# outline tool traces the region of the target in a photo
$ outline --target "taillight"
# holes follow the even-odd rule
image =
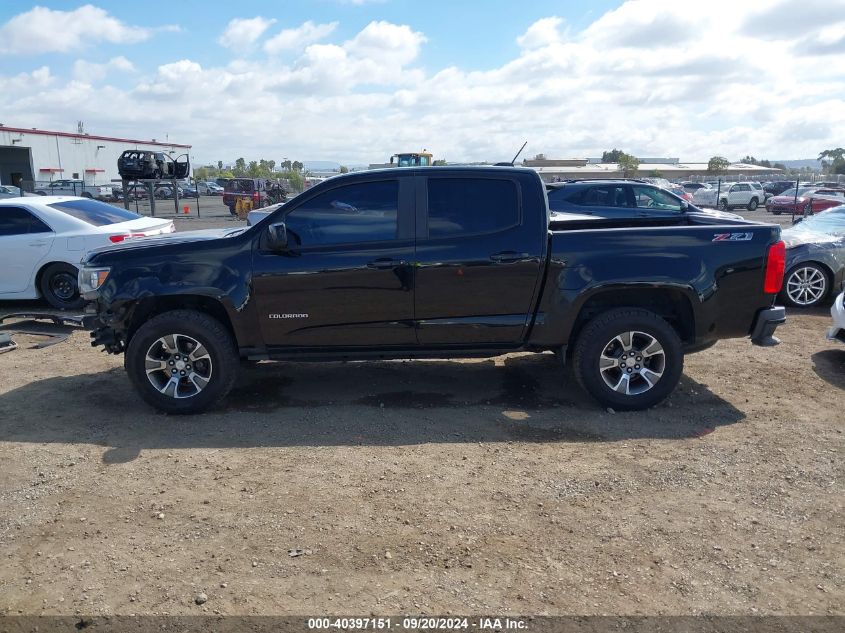
[[[779,241],[768,248],[765,270],[764,285],[764,293],[769,294],[775,294],[781,291],[785,269],[785,245],[783,241]]]
[[[109,240],[113,243],[119,243],[127,239],[139,237],[146,237],[146,235],[142,233],[138,233],[134,234],[127,234],[115,235],[109,236]]]

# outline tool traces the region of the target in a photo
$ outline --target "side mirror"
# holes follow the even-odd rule
[[[279,222],[268,225],[268,241],[269,245],[272,250],[281,251],[286,250],[288,244],[288,240],[285,222]]]

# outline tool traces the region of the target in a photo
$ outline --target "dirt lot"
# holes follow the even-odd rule
[[[688,359],[683,383],[668,402],[644,414],[609,414],[584,396],[551,356],[514,355],[493,360],[261,365],[244,371],[239,386],[218,410],[200,417],[172,418],[154,413],[134,395],[119,359],[88,347],[87,333],[70,329],[70,340],[44,349],[31,349],[43,337],[17,335],[21,348],[0,358],[0,614],[358,614],[453,613],[590,614],[843,614],[845,607],[842,408],[845,394],[845,350],[822,338],[830,319],[826,310],[791,312],[777,349],[755,349],[746,341],[727,341]],[[203,219],[176,219],[179,230],[234,225],[224,210],[203,208]],[[58,328],[27,324],[26,329],[56,332]],[[757,210],[749,219],[776,219]]]
[[[30,349],[39,337],[18,335],[21,349],[0,356],[0,613],[53,614],[237,614],[403,613],[842,614],[845,610],[842,416],[845,391],[845,350],[823,340],[830,316],[822,310],[790,314],[779,348],[759,349],[740,339],[689,357],[681,386],[668,402],[646,413],[611,414],[587,399],[551,356],[514,355],[493,360],[261,365],[245,371],[239,386],[218,410],[203,416],[176,418],[155,414],[134,395],[118,358],[90,348],[84,331],[51,348]]]

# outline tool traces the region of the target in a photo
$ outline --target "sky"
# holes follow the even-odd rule
[[[324,0],[219,2],[192,0],[128,2],[27,2],[4,0],[0,7],[0,124],[74,132],[80,119],[90,134],[163,139],[192,145],[193,164],[265,159],[324,160],[347,164],[386,162],[393,153],[425,149],[448,161],[509,161],[525,140],[527,156],[594,157],[614,147],[642,157],[678,157],[688,162],[721,155],[735,161],[748,154],[761,159],[812,158],[825,149],[845,146],[845,0],[688,0],[570,1],[530,0]]]

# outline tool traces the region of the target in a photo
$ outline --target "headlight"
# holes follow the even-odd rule
[[[78,279],[79,290],[83,294],[95,291],[104,283],[110,271],[110,268],[84,268],[79,272]]]

